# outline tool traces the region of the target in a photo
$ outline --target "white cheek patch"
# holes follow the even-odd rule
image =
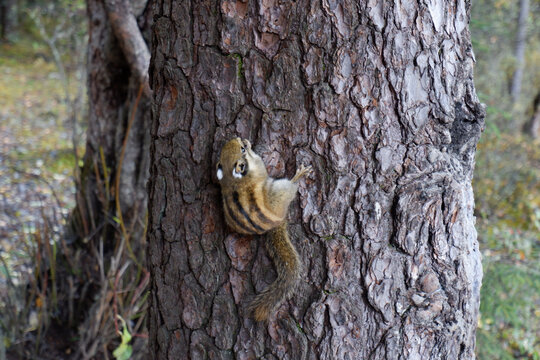
[[[217,176],[218,180],[222,180],[223,176],[223,172],[221,168],[220,167],[217,171]]]
[[[234,178],[238,178],[238,179],[242,178],[243,175],[240,173],[236,172],[236,169],[233,169],[232,174]]]

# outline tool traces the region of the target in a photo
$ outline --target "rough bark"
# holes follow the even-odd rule
[[[149,232],[148,263],[151,273],[151,302],[149,325],[151,353],[162,359],[473,359],[482,270],[473,216],[474,199],[471,186],[475,149],[483,124],[484,110],[477,100],[472,79],[473,57],[468,29],[469,3],[465,1],[392,2],[388,1],[260,1],[208,0],[203,2],[162,0],[155,2],[150,82],[154,92],[151,134],[151,174],[149,184]],[[239,236],[225,227],[214,169],[221,145],[234,135],[251,139],[273,177],[291,176],[300,164],[312,164],[316,174],[300,185],[299,198],[290,208],[289,231],[304,263],[304,276],[298,290],[267,324],[254,322],[245,312],[250,299],[275,279],[275,272],[259,237]]]
[[[519,99],[521,89],[524,65],[524,57],[526,44],[527,26],[527,22],[529,11],[529,0],[520,0],[518,21],[517,26],[517,31],[515,47],[515,51],[516,67],[512,81],[511,92],[511,96],[515,104]]]

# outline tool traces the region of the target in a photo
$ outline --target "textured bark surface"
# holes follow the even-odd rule
[[[116,212],[116,193],[115,184],[123,146],[125,140],[125,150],[122,161],[122,172],[119,185],[119,195],[123,218],[127,228],[132,230],[132,238],[139,238],[143,231],[146,208],[146,194],[145,189],[149,166],[149,137],[150,99],[144,95],[139,101],[133,122],[126,141],[126,131],[140,84],[141,74],[130,67],[126,57],[109,21],[109,17],[113,17],[118,2],[109,0],[109,9],[112,15],[107,13],[103,0],[88,0],[89,31],[88,60],[89,115],[85,156],[81,176],[81,183],[77,191],[76,232],[79,237],[92,239],[97,235],[104,235],[109,240],[114,238],[112,225],[116,225],[112,216],[119,216]],[[138,18],[140,31],[148,37],[150,28],[150,11],[146,10],[146,0],[132,3],[133,15]],[[124,34],[122,41],[129,41],[129,34]],[[128,17],[134,20],[133,16]]]
[[[473,57],[468,29],[469,5],[466,1],[423,0],[418,2],[301,0],[295,1],[174,1],[157,0],[154,5],[153,47],[150,74],[154,95],[149,196],[149,234],[148,265],[151,271],[150,347],[158,359],[473,359],[482,272],[473,216],[474,201],[471,185],[475,149],[483,124],[484,111],[475,94],[472,78]],[[279,310],[268,324],[256,323],[245,315],[249,300],[276,278],[261,237],[239,236],[225,227],[214,169],[222,144],[234,135],[250,139],[265,162],[272,177],[291,177],[300,164],[311,164],[316,172],[300,184],[299,199],[291,205],[289,231],[304,263],[304,275],[297,292]]]

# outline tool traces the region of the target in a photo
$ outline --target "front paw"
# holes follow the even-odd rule
[[[247,149],[251,150],[252,148],[252,146],[249,140],[247,139],[243,139],[242,142],[246,149]]]
[[[292,180],[294,182],[296,182],[301,178],[310,174],[313,170],[311,165],[307,166],[307,167],[302,164],[299,169],[297,169],[296,173]]]

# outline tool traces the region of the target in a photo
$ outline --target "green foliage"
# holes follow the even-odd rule
[[[131,341],[132,337],[126,325],[124,320],[119,316],[117,317],[122,321],[123,330],[121,334],[121,342],[117,348],[113,352],[113,356],[118,360],[128,360],[131,356],[133,351],[132,346],[128,343]]]
[[[540,331],[540,311],[536,305],[540,300],[540,268],[533,263],[538,264],[540,259],[538,255],[539,249],[537,244],[534,253],[527,258],[521,250],[511,249],[509,253],[488,253],[488,257],[484,262],[484,269],[485,273],[482,290],[481,315],[478,332],[478,354],[480,359],[512,359],[516,357],[533,358],[540,356],[540,346],[537,342],[537,338]],[[537,241],[536,237],[532,234],[521,234],[522,238],[528,236]]]
[[[513,74],[515,69],[514,46],[516,37],[517,21],[519,9],[519,1],[511,0],[477,0],[472,2],[470,27],[474,51],[476,59],[475,74],[475,84],[481,101],[488,105],[488,122],[494,123],[503,131],[516,131],[529,117],[528,111],[533,98],[540,90],[540,69],[538,65],[540,58],[540,22],[534,21],[540,12],[540,2],[534,0],[530,2],[530,11],[527,36],[524,75],[520,100],[517,104],[513,104],[509,93]]]
[[[478,146],[474,183],[478,235],[483,256],[484,274],[481,296],[481,317],[477,334],[477,351],[479,359],[484,360],[525,358],[530,359],[540,359],[540,310],[540,211],[540,143],[534,142],[520,134],[521,127],[531,114],[530,106],[534,97],[540,90],[540,69],[537,65],[540,60],[540,23],[533,21],[540,9],[539,1],[531,1],[521,98],[518,104],[513,104],[509,95],[510,85],[515,67],[514,52],[519,2],[508,0],[477,0],[472,3],[470,28],[476,57],[475,82],[480,100],[487,105],[486,129]]]
[[[481,317],[478,330],[477,347],[479,359],[512,359],[522,357],[532,359],[540,358],[540,344],[537,340],[540,332],[540,261],[540,144],[520,136],[512,136],[503,133],[492,123],[487,129],[478,147],[474,184],[476,199],[477,224],[480,244],[483,254],[484,276],[481,294]]]
[[[484,219],[494,222],[502,223],[515,228],[525,230],[540,230],[539,224],[540,218],[540,146],[521,136],[500,135],[498,130],[487,129],[479,144],[478,149],[474,185],[476,197],[476,205],[477,213]]]
[[[491,261],[486,263],[485,270],[487,275],[483,283],[485,292],[489,292],[482,303],[481,310],[484,315],[482,319],[485,328],[490,325],[497,326],[504,325],[522,330],[533,326],[534,320],[538,320],[535,314],[535,301],[539,299],[540,285],[540,273],[529,268],[524,264],[519,261],[509,262],[493,262]]]

